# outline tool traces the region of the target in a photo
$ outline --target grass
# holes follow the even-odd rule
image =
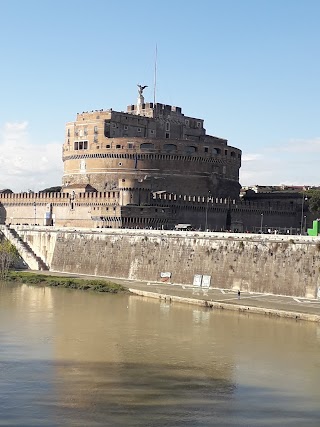
[[[115,283],[106,280],[100,279],[87,279],[67,277],[32,273],[33,272],[22,272],[10,271],[8,275],[5,280],[12,281],[20,283],[29,284],[36,284],[55,287],[60,287],[72,289],[85,290],[89,290],[98,292],[117,293],[121,293],[128,292],[127,288]]]

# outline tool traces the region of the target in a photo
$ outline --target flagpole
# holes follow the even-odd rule
[[[154,106],[156,103],[156,92],[157,76],[157,45],[156,43],[155,50],[155,57],[154,74]]]

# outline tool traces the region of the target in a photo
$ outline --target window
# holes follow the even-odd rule
[[[185,121],[185,125],[188,126],[189,126],[189,121],[187,118]]]
[[[67,132],[67,136],[70,137],[70,129],[68,129]]]
[[[170,133],[168,132],[165,133],[165,138],[168,139],[170,139]]]
[[[132,142],[128,142],[127,146],[128,144],[128,149],[133,149],[134,148],[134,144]]]
[[[87,140],[85,141],[75,141],[74,144],[74,150],[87,150],[88,148],[88,142]]]
[[[98,141],[98,137],[96,136],[94,136],[94,142],[97,143]]]
[[[232,151],[230,154],[231,157],[235,157],[235,152]]]
[[[197,128],[201,128],[202,126],[201,127],[201,122],[198,121],[197,124]]]
[[[94,126],[94,133],[97,134],[98,132],[98,126]]]
[[[228,151],[228,150],[225,150],[225,154],[227,157]]]
[[[192,154],[196,152],[197,151],[197,147],[193,146],[187,146],[185,150],[187,154]]]
[[[121,145],[117,144],[116,147],[116,149],[121,149]]]
[[[170,131],[170,122],[166,122],[165,130],[168,131]]]
[[[155,130],[151,129],[150,132],[151,135],[154,135],[155,134]]]
[[[154,144],[150,143],[144,143],[140,145],[140,149],[144,151],[145,150],[153,150],[154,148]]]
[[[164,144],[163,149],[166,151],[171,152],[176,151],[177,147],[175,144]]]
[[[83,136],[83,132],[82,128],[79,132],[79,136],[82,137]]]
[[[84,135],[86,136],[88,134],[87,127],[84,127]]]
[[[128,130],[128,125],[124,125],[124,130]]]
[[[111,147],[110,143],[109,145],[108,143],[106,146],[107,149],[110,149]]]
[[[207,153],[209,152],[209,147],[204,147],[204,152]]]
[[[137,129],[138,134],[139,133],[141,132],[141,128],[139,126]]]

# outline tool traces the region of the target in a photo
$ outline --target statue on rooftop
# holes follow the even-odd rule
[[[138,86],[138,90],[139,96],[143,96],[143,90],[149,86],[145,85],[143,86],[139,84],[136,86]]]
[[[145,102],[143,94],[143,90],[148,87],[147,85],[141,86],[143,85],[138,84],[138,93],[137,106],[136,113],[137,115],[141,114],[142,108],[142,106]]]

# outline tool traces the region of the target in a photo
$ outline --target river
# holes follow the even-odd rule
[[[320,426],[320,324],[205,309],[176,303],[171,304],[129,295],[111,295],[72,290],[1,283],[0,291],[0,426],[212,426]]]

